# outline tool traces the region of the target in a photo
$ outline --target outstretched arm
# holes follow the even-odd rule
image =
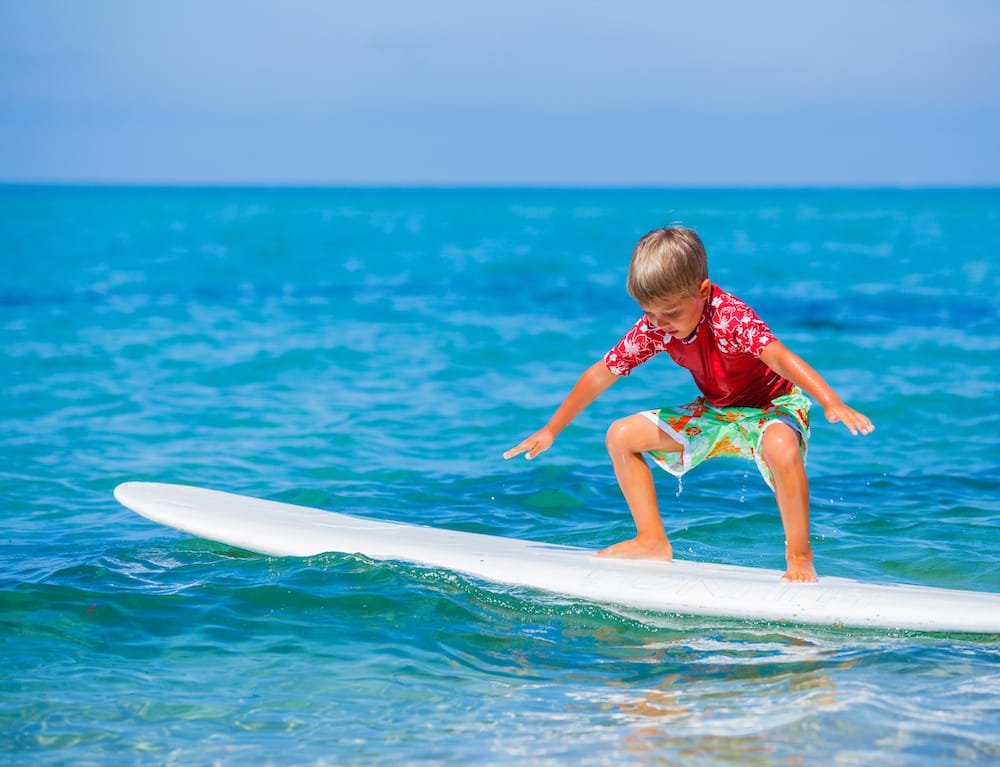
[[[760,359],[774,371],[798,386],[814,398],[824,409],[827,420],[833,423],[841,422],[854,434],[870,434],[874,429],[872,422],[863,414],[846,405],[823,378],[801,358],[792,352],[779,341],[773,341],[761,352]]]
[[[592,365],[585,371],[569,394],[544,427],[513,448],[505,452],[503,456],[506,460],[526,451],[526,458],[530,460],[550,447],[559,433],[594,400],[617,380],[618,376],[609,370],[602,359]]]

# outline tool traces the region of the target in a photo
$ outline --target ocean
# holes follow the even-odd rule
[[[265,557],[187,536],[138,517],[113,501],[112,488],[127,479],[187,483],[371,517],[596,548],[630,537],[633,528],[603,448],[606,425],[625,414],[693,399],[691,378],[662,355],[607,391],[537,461],[503,460],[501,454],[542,425],[585,368],[603,355],[639,316],[623,285],[631,247],[648,229],[679,222],[702,233],[713,281],[749,302],[782,340],[877,424],[872,436],[854,437],[814,408],[809,460],[813,544],[819,574],[1000,592],[1000,259],[1000,190],[781,190],[116,188],[0,186],[0,458],[4,545],[0,554],[0,762],[18,765],[955,765],[1000,763],[1000,637],[816,628],[643,613],[475,581],[450,572],[334,554],[301,559]],[[773,497],[750,463],[718,459],[678,480],[657,474],[663,516],[678,558],[781,569],[784,539]]]

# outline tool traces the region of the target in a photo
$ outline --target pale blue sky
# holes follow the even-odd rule
[[[1000,174],[1000,3],[993,0],[871,0],[744,2],[561,1],[357,0],[179,0],[0,0],[0,181],[181,183],[643,185],[999,185]]]

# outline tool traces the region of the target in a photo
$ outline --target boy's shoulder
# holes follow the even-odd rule
[[[776,339],[768,326],[746,302],[713,284],[712,294],[709,299],[709,320],[715,340],[722,351],[728,353],[754,353],[757,357],[765,346]]]
[[[710,311],[713,321],[717,319],[750,317],[760,319],[755,311],[747,302],[713,284],[709,302]]]
[[[738,305],[749,307],[747,302],[728,291],[713,283],[711,287],[711,292],[709,300],[713,306]]]

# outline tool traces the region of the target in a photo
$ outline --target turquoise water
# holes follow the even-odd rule
[[[878,426],[869,438],[855,438],[815,414],[810,457],[814,546],[820,573],[1000,592],[1000,336],[1000,191],[791,191],[61,189],[0,187],[0,342],[6,392],[0,400],[0,494],[5,532],[0,564],[0,760],[27,765],[575,764],[579,765],[994,764],[1000,762],[1000,645],[995,637],[845,631],[643,614],[472,581],[444,572],[332,554],[304,560],[269,558],[190,538],[137,517],[113,502],[112,487],[129,479],[183,482],[369,516],[592,547],[628,537],[632,527],[603,452],[603,430],[621,414],[692,398],[690,379],[663,356],[613,387],[536,462],[502,461],[500,454],[542,424],[583,369],[612,345],[638,315],[622,286],[633,241],[653,226],[682,221],[703,233],[714,280],[750,302],[782,337]],[[781,568],[783,538],[772,498],[750,464],[717,461],[678,482],[660,475],[661,500],[676,554],[684,558]]]

